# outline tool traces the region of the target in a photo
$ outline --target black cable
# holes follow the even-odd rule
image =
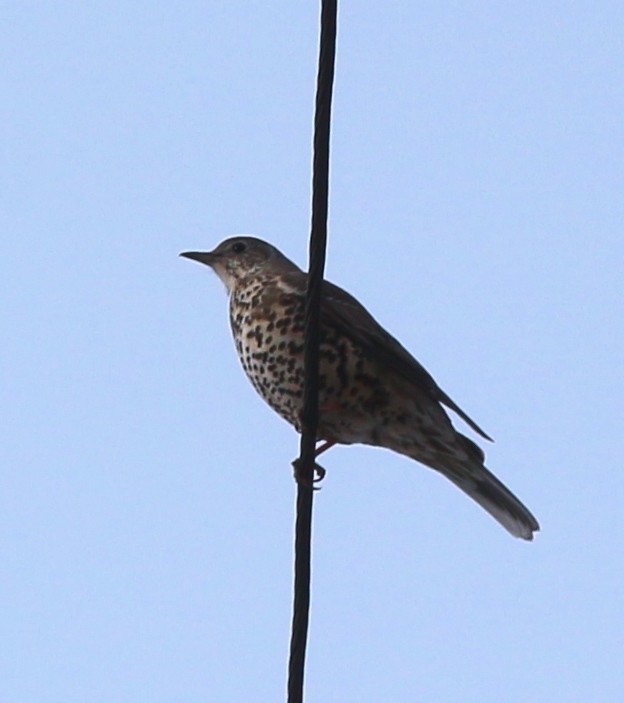
[[[315,110],[312,207],[312,219],[309,252],[309,269],[306,294],[305,317],[304,380],[300,458],[296,463],[297,489],[297,512],[295,534],[294,600],[290,648],[288,686],[288,703],[302,703],[310,600],[311,540],[314,465],[319,409],[318,392],[320,326],[320,310],[327,235],[331,103],[334,73],[336,36],[337,0],[322,0],[319,61]]]

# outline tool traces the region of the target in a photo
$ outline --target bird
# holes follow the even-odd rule
[[[484,464],[485,454],[477,444],[454,428],[445,408],[452,411],[483,439],[492,440],[440,387],[420,363],[349,293],[325,279],[322,285],[320,317],[319,414],[317,455],[337,444],[365,444],[390,449],[442,474],[483,508],[515,537],[530,541],[540,525],[532,513]],[[212,252],[188,251],[179,255],[211,267],[224,284],[229,295],[229,318],[236,349],[244,370],[257,392],[274,410],[300,432],[303,397],[304,310],[307,274],[269,242],[250,236],[235,236],[223,240]]]

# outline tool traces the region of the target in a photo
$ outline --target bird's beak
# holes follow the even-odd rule
[[[181,256],[190,259],[194,260],[201,263],[212,267],[218,257],[212,252],[184,252],[179,255]]]

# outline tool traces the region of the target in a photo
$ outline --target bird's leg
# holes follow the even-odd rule
[[[320,446],[316,448],[314,456],[315,458],[332,447],[336,444],[336,440],[326,440]],[[323,480],[326,474],[326,470],[321,466],[316,463],[314,465],[314,471],[316,476],[313,480],[314,483],[319,482]]]
[[[315,462],[313,469],[314,471],[314,478],[312,479],[312,483],[317,483],[323,480],[326,474],[326,470],[321,466]],[[314,457],[316,458],[322,453],[326,451],[336,444],[336,442],[332,440],[326,440],[319,447],[315,449]],[[300,473],[300,460],[299,458],[292,462],[295,479],[298,483],[304,481]]]
[[[316,448],[315,453],[315,457],[319,457],[318,456],[332,447],[336,444],[336,441],[332,440],[328,440],[323,442],[320,446]]]

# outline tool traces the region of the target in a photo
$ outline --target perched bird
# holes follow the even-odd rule
[[[514,536],[529,540],[540,527],[534,516],[484,465],[484,453],[475,443],[454,429],[443,407],[451,409],[484,439],[491,439],[436,383],[429,373],[396,339],[386,332],[357,300],[339,287],[325,281],[321,311],[318,441],[325,440],[317,454],[334,445],[360,443],[387,448],[411,458],[443,474],[486,510]],[[271,407],[299,431],[303,392],[304,304],[307,275],[271,244],[253,237],[237,236],[225,240],[210,252],[185,252],[180,255],[210,266],[224,283],[229,293],[230,322],[238,354],[247,375],[258,392]]]

